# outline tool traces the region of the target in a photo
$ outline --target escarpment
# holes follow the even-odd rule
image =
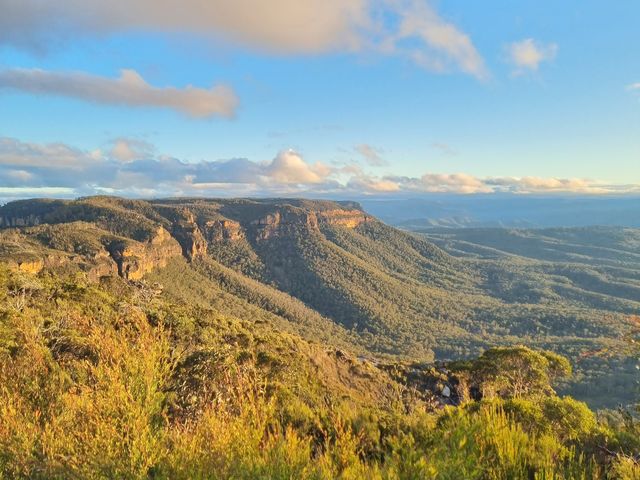
[[[34,273],[67,262],[76,263],[84,271],[94,277],[117,274],[126,279],[137,280],[154,269],[164,267],[171,258],[181,256],[190,261],[208,255],[211,249],[218,251],[227,244],[250,245],[269,240],[313,232],[321,232],[325,226],[336,226],[352,229],[373,220],[354,203],[286,199],[280,200],[255,200],[243,199],[223,200],[189,199],[143,201],[100,196],[71,200],[28,200],[12,202],[0,208],[0,229],[33,235],[39,243],[20,246],[22,240],[17,242],[14,253],[6,256],[17,269]],[[26,252],[22,259],[16,252]]]
[[[337,209],[317,211],[288,207],[284,207],[251,222],[251,226],[256,230],[256,238],[259,240],[266,240],[274,236],[283,235],[289,235],[294,229],[301,228],[312,230],[318,230],[325,225],[337,225],[349,228],[355,228],[361,224],[372,219],[360,210],[350,209],[351,210]]]
[[[370,222],[373,218],[367,215],[362,210],[352,209],[347,210],[345,209],[338,209],[334,210],[324,211],[318,213],[319,224],[338,225],[353,229],[363,223]]]
[[[183,253],[181,245],[162,227],[159,227],[155,236],[148,242],[134,242],[123,240],[114,240],[108,243],[105,247],[111,257],[116,264],[118,275],[129,280],[139,280],[146,274],[157,268],[161,268],[165,267],[170,259],[179,256]]]
[[[213,220],[207,221],[204,225],[204,237],[209,242],[217,242],[225,240],[239,240],[245,236],[241,224],[236,221],[225,219],[221,219],[219,220]]]
[[[195,221],[182,221],[172,225],[172,234],[181,246],[182,254],[186,259],[190,261],[199,256],[207,254],[207,242]]]

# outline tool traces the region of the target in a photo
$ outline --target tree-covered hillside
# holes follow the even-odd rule
[[[553,262],[510,255],[479,259],[460,255],[441,238],[434,239],[454,254],[447,253],[428,238],[391,228],[362,211],[358,204],[290,199],[259,200],[237,199],[177,199],[145,201],[105,197],[92,197],[75,201],[37,200],[14,202],[0,208],[0,257],[19,269],[37,272],[80,271],[93,280],[116,273],[131,280],[147,279],[161,284],[165,292],[177,301],[259,316],[305,338],[347,348],[366,358],[427,361],[461,359],[477,355],[490,346],[520,343],[565,354],[574,362],[580,383],[570,381],[564,388],[597,406],[631,402],[636,371],[631,359],[602,357],[591,353],[618,348],[629,327],[628,317],[640,310],[640,286],[634,264],[621,265],[634,255],[631,235],[624,259],[599,267],[584,263]],[[584,256],[587,248],[607,252],[603,235],[590,247],[578,245],[573,255]]]
[[[203,280],[202,290],[184,293],[204,278],[178,260],[158,276],[177,273],[168,292],[158,284],[103,275],[97,282],[79,271],[29,273],[0,265],[0,479],[116,478],[139,479],[516,479],[545,478],[633,480],[639,476],[640,431],[636,420],[624,412],[603,412],[597,417],[584,403],[556,396],[553,385],[572,371],[569,361],[559,355],[522,346],[494,348],[473,359],[440,366],[416,362],[369,361],[346,351],[306,340],[279,325],[276,315],[237,300]]]
[[[630,405],[637,401],[634,367],[640,323],[631,313],[637,300],[632,291],[600,293],[576,282],[572,287],[586,294],[571,296],[554,289],[561,276],[521,260],[499,263],[453,256],[426,239],[388,227],[353,204],[296,200],[198,200],[132,201],[104,196],[72,201],[23,201],[0,207],[0,455],[0,478],[91,478],[170,479],[215,478],[414,479],[637,478],[640,430],[631,410],[593,412],[582,402],[555,393],[570,386],[597,407],[612,399]],[[621,384],[604,399],[592,390],[607,371]]]

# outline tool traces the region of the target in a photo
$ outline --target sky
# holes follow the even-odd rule
[[[640,8],[638,0],[597,1],[503,0],[164,0],[0,0],[0,198],[105,194],[144,196],[200,195],[204,196],[303,195],[335,197],[431,193],[628,195],[640,193]]]

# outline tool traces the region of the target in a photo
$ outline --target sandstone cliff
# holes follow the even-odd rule
[[[183,253],[181,245],[176,241],[166,229],[159,227],[155,236],[148,242],[140,242],[120,240],[114,240],[108,243],[105,248],[117,266],[117,273],[122,277],[131,280],[139,280],[147,273],[151,272],[154,268],[161,268],[167,265],[168,260],[174,257],[179,256]]]
[[[249,244],[309,231],[318,231],[327,226],[337,226],[352,229],[373,219],[352,202],[343,203],[289,199],[277,200],[259,200],[237,199],[225,200],[185,199],[150,201],[136,201],[110,197],[90,197],[77,200],[29,200],[12,202],[0,208],[0,229],[26,233],[40,242],[39,246],[32,243],[23,249],[18,245],[16,252],[29,253],[20,257],[17,253],[0,255],[16,268],[33,273],[68,262],[76,262],[82,270],[95,277],[118,274],[126,279],[137,280],[153,269],[165,266],[168,259],[181,255],[189,261],[207,255],[209,249],[229,242]]]
[[[341,209],[337,209],[316,211],[290,207],[282,207],[274,212],[251,222],[250,226],[256,230],[256,240],[265,240],[277,235],[287,235],[291,233],[292,229],[301,228],[317,230],[324,225],[336,225],[348,228],[355,228],[361,224],[372,219],[360,210],[353,209],[349,210]]]

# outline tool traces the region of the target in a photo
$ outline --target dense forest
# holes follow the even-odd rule
[[[640,298],[632,266],[598,265],[515,255],[483,258],[455,253],[440,241],[390,228],[361,210],[357,204],[295,200],[195,200],[132,201],[105,196],[71,201],[20,201],[0,207],[0,478],[611,478],[630,479],[639,477],[640,429],[636,414]]]
[[[520,343],[566,355],[573,362],[576,375],[558,388],[598,408],[632,403],[637,370],[630,358],[604,358],[591,353],[606,349],[617,349],[629,328],[629,316],[640,312],[640,269],[637,262],[636,230],[560,229],[555,240],[550,232],[540,244],[523,234],[469,229],[468,235],[478,232],[487,243],[506,235],[502,242],[531,256],[514,254],[488,256],[461,254],[461,242],[445,236],[404,232],[376,220],[354,203],[303,200],[183,199],[137,201],[108,197],[91,197],[75,201],[41,200],[11,202],[0,210],[0,260],[47,270],[80,269],[93,278],[113,274],[115,264],[128,279],[155,278],[176,301],[227,304],[271,318],[304,337],[343,346],[364,356],[424,361],[444,361],[477,356],[488,347]],[[498,239],[487,249],[500,250]],[[602,246],[608,237],[612,248]],[[476,245],[471,237],[464,245]]]

